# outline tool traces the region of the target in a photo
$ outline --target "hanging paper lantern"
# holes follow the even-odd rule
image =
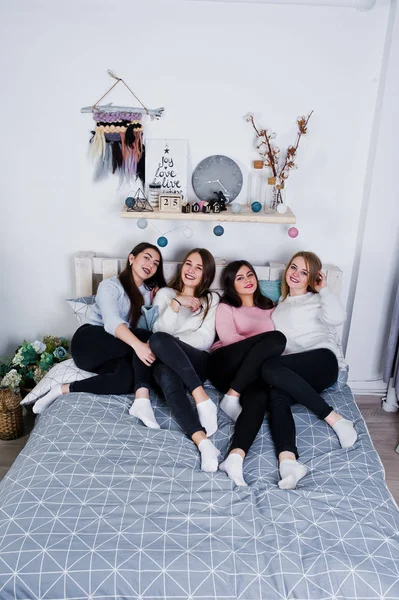
[[[251,208],[253,212],[257,212],[256,213],[261,211],[262,207],[261,203],[257,201],[256,201],[251,204]]]
[[[213,230],[214,235],[218,237],[223,235],[224,233],[224,228],[222,226],[218,225],[219,226],[215,226]]]
[[[294,238],[296,238],[299,234],[299,230],[295,227],[291,227],[288,231],[288,233],[289,237]]]
[[[167,246],[168,243],[168,239],[164,236],[162,236],[158,238],[157,242],[158,246],[162,247],[162,248]]]
[[[144,230],[142,229],[146,229],[148,225],[148,221],[145,219],[138,219],[137,224],[138,228]]]
[[[128,196],[125,201],[125,205],[129,208],[132,209],[136,203],[136,201],[134,197]]]
[[[186,238],[190,238],[192,237],[194,233],[192,229],[189,227],[185,227],[184,231],[183,229],[183,234]]]

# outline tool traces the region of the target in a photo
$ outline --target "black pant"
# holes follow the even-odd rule
[[[240,398],[240,402],[242,410],[236,422],[232,439],[230,449],[240,448],[247,454],[255,439],[262,425],[268,405],[269,393],[268,387],[259,379],[247,386]]]
[[[268,388],[270,396],[270,427],[277,454],[285,450],[294,452],[298,456],[295,440],[295,423],[290,408],[298,401],[323,420],[333,410],[318,393],[336,382],[338,374],[338,363],[334,353],[326,349],[319,349],[307,352],[283,356],[278,356],[280,338],[271,336],[272,333],[283,335],[279,332],[272,332],[265,334],[261,334],[216,350],[211,355],[209,363],[210,378],[216,387],[225,393],[230,387],[242,394],[240,400],[242,411],[236,423],[231,448],[240,448],[247,453],[262,424],[267,402]]]
[[[75,333],[71,341],[71,354],[77,366],[81,369],[99,374],[87,379],[70,383],[70,392],[86,392],[96,394],[129,394],[142,387],[150,388],[151,374],[151,368],[147,366],[138,358],[133,349],[121,340],[107,333],[102,326],[83,324]],[[141,341],[146,342],[152,334],[148,330],[136,329],[132,331]]]
[[[291,406],[296,403],[300,403],[322,419],[332,412],[333,408],[326,403],[319,393],[336,382],[338,375],[338,363],[335,354],[327,349],[317,349],[306,352],[282,356],[276,359],[271,359],[263,364],[261,371],[263,381],[271,386],[269,407],[271,432],[277,455],[283,451],[291,451],[298,457],[296,442],[295,422],[291,410]]]
[[[161,332],[155,332],[150,339],[150,346],[157,359],[154,366],[153,374],[155,380],[162,391],[174,417],[189,438],[196,432],[205,430],[200,423],[197,412],[193,407],[185,389],[191,393],[205,381],[207,374],[208,353],[197,349],[167,333]]]
[[[212,382],[221,392],[225,393],[231,388],[237,392],[242,394],[246,388],[260,378],[260,371],[263,363],[272,357],[276,357],[281,355],[285,348],[286,340],[285,336],[279,331],[272,331],[253,336],[241,341],[219,348],[211,353],[209,360],[209,377]]]

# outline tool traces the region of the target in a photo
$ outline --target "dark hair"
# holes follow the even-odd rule
[[[263,309],[272,309],[276,304],[269,298],[262,295],[259,284],[259,281],[254,268],[250,263],[244,260],[238,260],[230,263],[225,267],[222,273],[221,280],[223,295],[220,302],[235,307],[242,307],[242,301],[239,295],[235,289],[235,279],[238,271],[244,266],[254,273],[257,283],[257,287],[253,295],[254,306]]]
[[[304,259],[308,273],[308,282],[307,291],[309,292],[317,293],[315,286],[317,283],[317,279],[322,268],[322,264],[320,258],[315,253],[307,251],[300,251],[295,254],[291,258],[287,264],[284,273],[282,281],[281,293],[283,300],[289,295],[289,287],[286,281],[286,275],[288,270],[296,258],[301,257]]]
[[[144,303],[143,297],[134,280],[131,266],[128,258],[132,254],[134,257],[148,249],[156,251],[159,256],[159,264],[155,273],[148,279],[143,282],[147,290],[152,290],[156,288],[166,287],[166,284],[163,273],[163,259],[160,250],[155,246],[149,243],[142,242],[135,246],[129,254],[127,260],[125,268],[119,275],[119,279],[130,301],[129,323],[132,328],[136,326],[141,314],[141,308]]]
[[[194,291],[194,296],[200,299],[204,299],[206,303],[206,308],[204,314],[203,321],[205,319],[210,307],[212,295],[210,291],[210,287],[214,279],[216,270],[214,257],[209,251],[203,248],[194,248],[187,253],[178,269],[178,271],[176,275],[169,284],[170,287],[179,292],[183,292],[184,284],[181,277],[182,267],[190,256],[195,253],[197,253],[201,256],[203,269],[201,281],[196,287]]]

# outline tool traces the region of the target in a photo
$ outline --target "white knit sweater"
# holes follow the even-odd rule
[[[215,338],[215,325],[216,309],[219,302],[219,296],[212,292],[212,299],[210,308],[204,321],[203,320],[205,305],[203,301],[203,309],[199,312],[193,313],[191,309],[181,306],[178,313],[174,312],[171,306],[172,299],[177,296],[177,292],[170,288],[166,287],[159,290],[156,295],[154,300],[153,305],[159,307],[159,315],[154,324],[153,328],[153,332],[161,331],[169,333],[182,341],[187,343],[196,348],[208,352]]]
[[[322,288],[319,294],[310,292],[299,296],[288,296],[278,304],[272,315],[272,319],[276,329],[282,332],[287,338],[286,348],[283,354],[291,354],[319,348],[327,348],[334,352],[337,357],[340,368],[344,368],[346,364],[344,360],[339,338],[335,327],[341,325],[345,320],[346,314],[339,298],[327,288]]]

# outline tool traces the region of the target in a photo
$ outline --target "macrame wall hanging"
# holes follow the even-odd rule
[[[147,115],[152,119],[159,119],[162,115],[164,108],[148,109],[126,83],[112,71],[108,69],[108,74],[116,81],[98,101],[92,106],[81,108],[82,113],[93,113],[93,118],[96,123],[90,142],[90,156],[95,162],[94,180],[100,181],[110,174],[118,174],[122,183],[140,179],[144,187],[145,177],[144,163],[145,159],[145,150],[143,142],[143,116]],[[123,83],[139,103],[140,107],[113,106],[112,103],[104,105],[99,104],[119,82]]]

